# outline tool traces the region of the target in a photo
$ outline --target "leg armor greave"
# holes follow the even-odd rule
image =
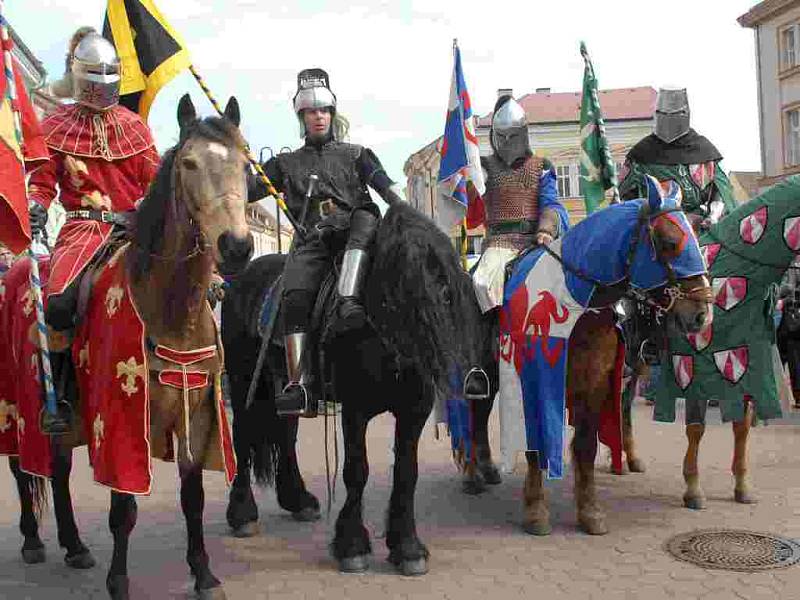
[[[306,349],[306,332],[296,332],[287,334],[284,338],[288,383],[282,392],[275,397],[276,409],[279,416],[296,415],[309,415],[309,409],[312,405],[310,388],[306,369],[304,363],[305,357],[303,356]]]

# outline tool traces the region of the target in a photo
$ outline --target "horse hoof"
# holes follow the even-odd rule
[[[215,587],[207,589],[202,589],[196,590],[196,595],[199,600],[226,600],[227,597],[222,585]]]
[[[257,536],[259,533],[259,528],[258,521],[251,521],[246,523],[245,523],[240,526],[231,528],[232,535],[237,538],[248,538]]]
[[[29,548],[22,548],[21,552],[23,560],[25,564],[37,564],[45,562],[46,556],[44,545],[39,547]]]
[[[321,517],[321,511],[317,508],[311,507],[307,507],[292,513],[292,517],[295,521],[302,522],[311,522],[318,521]]]
[[[634,473],[643,473],[647,470],[644,463],[640,458],[635,458],[627,461],[629,472]]]
[[[110,576],[110,574],[107,578],[106,583],[107,590],[112,600],[129,600],[129,580],[127,576],[123,575]]]
[[[549,522],[543,521],[532,521],[523,523],[523,530],[527,533],[531,535],[540,536],[547,536],[552,532],[552,528]]]
[[[67,566],[74,569],[82,570],[91,568],[95,566],[96,562],[89,550],[88,549],[72,556],[68,555],[64,557],[64,561]]]
[[[468,495],[478,495],[486,491],[486,482],[481,476],[475,476],[474,477],[466,478],[462,481],[462,492]]]
[[[428,571],[428,563],[426,558],[420,558],[419,559],[403,560],[396,566],[399,572],[404,576],[412,577],[425,575]]]
[[[497,485],[501,483],[502,479],[499,471],[495,465],[491,463],[487,464],[479,467],[482,476],[486,484],[491,485]]]
[[[683,498],[683,503],[686,508],[693,510],[702,510],[706,508],[706,502],[704,496],[686,496],[686,494]]]
[[[742,504],[756,504],[757,500],[749,491],[745,490],[735,490],[734,495],[735,502]]]
[[[578,524],[580,529],[585,533],[592,535],[604,535],[608,533],[608,528],[604,517],[578,517]]]
[[[343,573],[363,573],[369,570],[369,560],[367,555],[360,555],[356,556],[342,558],[338,560],[339,571]]]

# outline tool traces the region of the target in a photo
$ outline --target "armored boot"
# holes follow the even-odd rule
[[[369,262],[369,256],[365,250],[358,248],[351,248],[346,250],[343,259],[337,287],[340,298],[338,315],[346,329],[361,329],[366,323],[366,312],[359,299]]]
[[[467,400],[485,400],[489,398],[489,389],[490,387],[488,375],[482,368],[475,366],[467,374],[464,380],[463,389],[464,398]]]
[[[284,340],[287,371],[289,382],[283,390],[275,399],[277,414],[281,416],[315,416],[316,408],[312,396],[303,356],[306,343],[306,332],[299,331],[285,336]]]
[[[46,406],[40,411],[40,427],[42,432],[47,435],[64,435],[72,432],[73,411],[68,392],[74,384],[74,371],[70,350],[64,352],[49,352],[50,363],[56,397],[56,414],[51,413]]]

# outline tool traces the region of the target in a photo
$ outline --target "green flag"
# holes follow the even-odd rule
[[[605,133],[605,128],[599,102],[597,82],[592,64],[587,52],[585,44],[581,41],[580,50],[585,62],[580,119],[581,152],[580,157],[580,174],[587,215],[590,214],[603,202],[606,190],[614,187],[616,199],[617,176],[616,168],[612,158]]]

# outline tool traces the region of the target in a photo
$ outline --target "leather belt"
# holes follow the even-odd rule
[[[129,225],[131,217],[134,211],[120,212],[93,210],[76,210],[66,212],[66,218],[69,220],[79,219],[77,220],[90,220],[117,225],[125,226]]]
[[[515,234],[535,234],[538,230],[538,220],[521,220],[517,221],[505,221],[488,225],[488,231],[490,235]]]

